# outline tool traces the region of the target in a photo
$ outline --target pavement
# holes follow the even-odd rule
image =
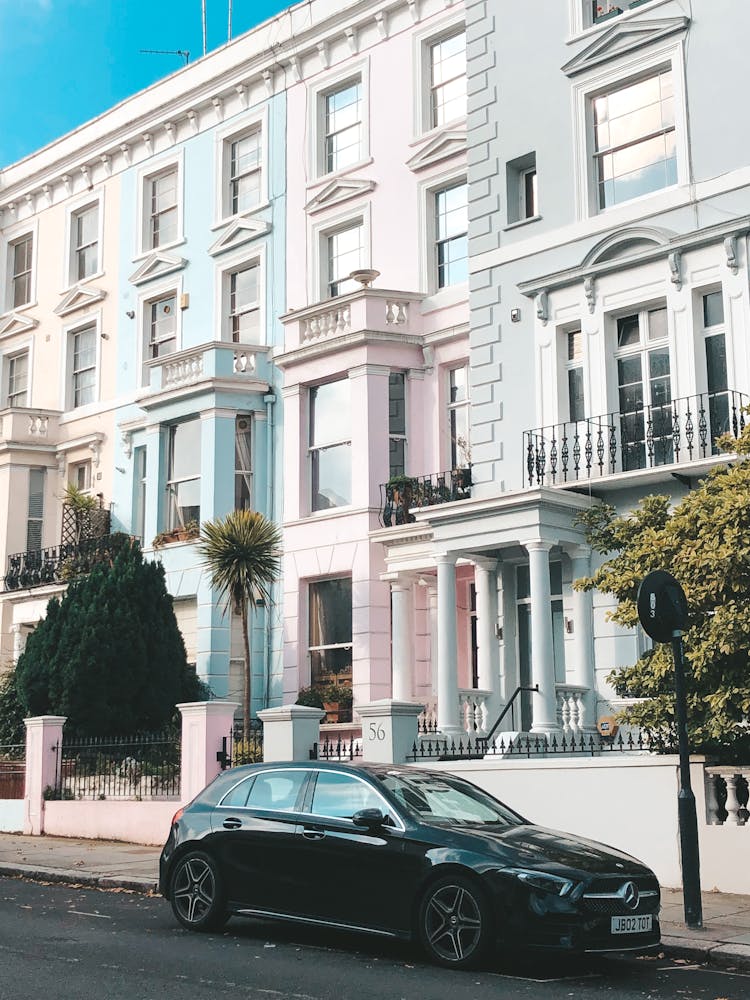
[[[161,848],[121,842],[41,836],[37,837],[0,833],[0,875],[19,876],[42,882],[58,882],[101,889],[117,889],[152,894],[158,893],[158,863]],[[726,969],[750,972],[750,896],[713,892],[702,892],[703,928],[687,928],[684,920],[683,895],[679,890],[662,888],[661,924],[664,953],[670,957],[709,964]]]

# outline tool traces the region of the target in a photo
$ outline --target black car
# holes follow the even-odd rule
[[[533,825],[477,787],[448,773],[391,765],[311,762],[249,765],[225,771],[175,816],[160,861],[160,886],[180,924],[192,930],[218,930],[232,914],[330,926],[419,941],[432,959],[454,969],[473,966],[495,948],[545,948],[563,952],[652,951],[659,945],[660,892],[656,876],[637,860],[612,848]]]

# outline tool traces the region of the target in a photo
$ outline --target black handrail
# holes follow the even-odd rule
[[[527,691],[535,693],[539,692],[538,684],[533,687],[523,686],[518,686],[509,700],[487,736],[483,738],[488,744],[494,734],[499,727],[503,719],[511,709],[517,696],[523,691]]]

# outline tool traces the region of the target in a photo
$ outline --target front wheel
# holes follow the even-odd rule
[[[445,877],[429,886],[421,902],[418,918],[418,935],[424,949],[432,960],[443,966],[459,969],[471,968],[479,963],[486,953],[491,941],[492,923],[490,912],[482,891],[471,879],[459,874]]]
[[[189,930],[200,931],[211,931],[219,929],[224,925],[228,917],[224,901],[220,874],[215,861],[208,854],[201,852],[191,852],[179,860],[172,876],[170,897],[173,912],[178,921]]]

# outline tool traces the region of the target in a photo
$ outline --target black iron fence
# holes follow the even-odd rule
[[[236,723],[228,735],[222,738],[221,748],[217,752],[217,761],[220,765],[222,770],[239,765],[259,762],[263,761],[263,725],[257,718],[249,721],[248,735],[245,739],[244,726],[240,723]]]
[[[310,750],[310,760],[347,761],[351,761],[362,757],[362,739],[352,737],[348,739],[339,737],[334,740],[327,739],[323,741],[314,743]]]
[[[122,737],[89,738],[65,740],[56,749],[58,756],[58,783],[56,788],[46,790],[47,797],[61,799],[117,799],[146,800],[179,798],[181,773],[181,738],[175,731]]]
[[[614,753],[639,752],[669,752],[675,749],[656,738],[642,733],[619,735],[609,738],[591,734],[552,736],[549,740],[542,736],[529,735],[512,737],[499,737],[491,741],[486,737],[467,737],[454,740],[432,734],[413,744],[412,753],[406,758],[411,761],[432,760],[444,761],[461,760],[474,760],[489,757],[541,758],[553,755],[575,755],[602,756]]]
[[[524,473],[529,485],[558,484],[600,477],[618,473],[704,459],[717,454],[716,439],[727,432],[736,435],[742,432],[748,419],[744,411],[750,401],[750,396],[733,390],[704,393],[672,400],[657,406],[647,406],[627,412],[614,412],[577,421],[567,422],[524,432]]]
[[[28,589],[55,583],[66,583],[89,572],[95,564],[111,561],[124,545],[132,544],[131,537],[120,533],[63,544],[56,546],[9,555],[7,572],[4,578],[5,591]]]
[[[408,476],[393,477],[386,483],[381,485],[381,523],[387,527],[409,523],[415,520],[412,510],[470,498],[472,485],[471,468],[465,467],[418,477]]]
[[[0,799],[20,799],[24,798],[25,776],[25,744],[0,744]]]

